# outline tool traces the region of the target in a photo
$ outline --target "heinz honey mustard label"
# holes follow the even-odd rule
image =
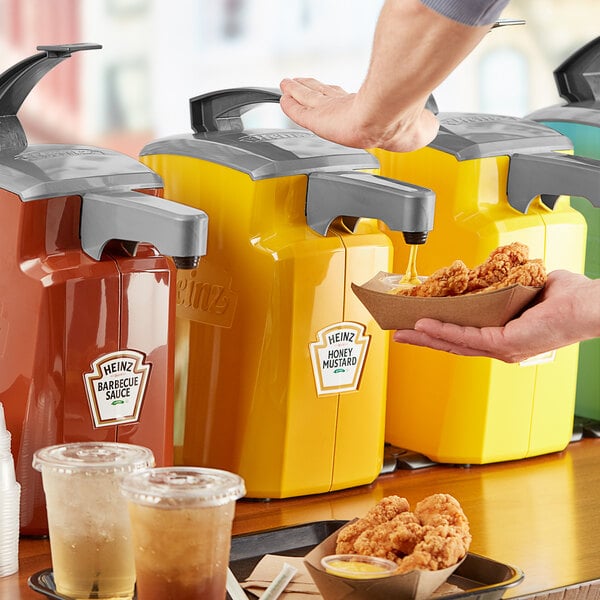
[[[317,341],[310,344],[310,352],[317,391],[319,395],[331,394],[356,390],[360,380],[369,343],[370,336],[364,336],[365,326],[355,322],[340,322],[329,326],[317,332]]]

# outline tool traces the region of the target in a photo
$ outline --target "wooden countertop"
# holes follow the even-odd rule
[[[582,583],[595,587],[600,584],[600,439],[584,439],[573,443],[563,452],[517,461],[473,467],[435,466],[413,471],[401,470],[380,477],[372,485],[326,494],[266,502],[243,500],[238,502],[233,533],[240,534],[322,520],[350,519],[362,515],[382,497],[393,494],[404,496],[413,504],[431,493],[448,492],[460,501],[470,521],[473,539],[470,551],[504,563],[515,565],[524,571],[526,577],[520,585],[507,591],[504,597],[530,596]],[[43,597],[28,588],[28,575],[51,566],[48,540],[22,539],[20,546],[20,569],[18,574],[0,579],[0,598],[8,600],[38,599]]]

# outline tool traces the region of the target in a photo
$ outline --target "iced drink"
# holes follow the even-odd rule
[[[137,600],[224,600],[226,595],[226,579],[231,541],[231,532],[236,500],[245,494],[244,482],[239,476],[220,470],[188,467],[153,469],[129,476],[123,480],[122,489],[128,500],[134,546],[135,565],[137,578]]]
[[[104,442],[87,442],[54,446],[41,449],[34,454],[33,466],[41,472],[46,501],[53,572],[57,592],[73,599],[131,599],[134,593],[135,573],[131,532],[126,502],[120,491],[120,483],[124,475],[154,466],[154,457],[149,449],[134,445]]]

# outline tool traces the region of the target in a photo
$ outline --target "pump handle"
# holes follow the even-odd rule
[[[18,152],[27,146],[27,139],[22,127],[16,115],[24,100],[42,77],[55,66],[75,52],[83,50],[98,49],[103,46],[97,44],[82,43],[78,44],[50,45],[36,47],[41,52],[23,60],[8,69],[0,75],[0,151],[10,150]]]
[[[579,49],[554,70],[554,76],[560,96],[570,102],[600,101],[600,36],[599,36]]]
[[[16,115],[24,100],[40,79],[54,67],[75,52],[85,50],[98,49],[103,47],[98,44],[80,43],[78,44],[50,45],[36,46],[41,52],[23,60],[8,69],[0,75],[0,116]]]
[[[512,154],[509,167],[507,189],[508,201],[511,206],[522,213],[526,213],[532,201],[536,196],[540,195],[542,201],[548,208],[553,209],[559,196],[564,195],[585,197],[595,206],[600,208],[600,160],[554,152],[529,155],[525,154]]]
[[[429,189],[385,177],[356,171],[344,171],[342,172],[315,172],[309,174],[306,201],[306,213],[307,223],[315,232],[325,235],[331,223],[338,217],[372,218],[385,222],[390,229],[403,232],[406,243],[413,244],[423,244],[433,227],[435,203],[435,193]]]
[[[279,103],[282,93],[276,88],[247,87],[249,88],[233,88],[216,91],[200,95],[190,99],[190,111],[192,128],[196,133],[222,131],[243,131],[241,117],[244,113],[253,108],[258,104],[269,103]]]
[[[439,114],[439,109],[437,103],[433,94],[430,94],[426,102],[425,108],[430,111],[435,115]]]

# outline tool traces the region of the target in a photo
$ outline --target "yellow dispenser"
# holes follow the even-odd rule
[[[279,101],[279,94],[269,90],[235,88],[191,99],[192,123],[195,133],[158,140],[143,148],[141,160],[162,176],[168,196],[190,206],[202,206],[209,218],[208,249],[200,267],[178,278],[177,311],[176,390],[179,454],[182,463],[224,468],[242,475],[250,498],[278,498],[324,492],[372,482],[380,472],[383,460],[386,381],[389,341],[351,291],[350,283],[368,280],[374,272],[391,268],[392,250],[389,237],[380,231],[377,218],[406,233],[410,242],[423,243],[433,223],[433,192],[376,176],[377,160],[369,153],[329,143],[302,129],[244,129],[241,115],[256,104]]]
[[[439,115],[441,126],[438,136],[427,148],[407,154],[373,151],[381,163],[381,175],[402,179],[408,177],[415,183],[433,189],[436,194],[436,226],[427,243],[418,253],[418,273],[424,276],[460,258],[471,268],[484,261],[495,247],[517,241],[528,244],[531,258],[542,258],[549,271],[562,268],[582,273],[587,228],[583,217],[570,207],[568,198],[555,196],[572,193],[589,197],[600,194],[599,168],[560,152],[571,152],[569,139],[542,125],[516,118],[481,114],[443,113]],[[571,439],[576,382],[578,345],[571,346],[514,365],[487,358],[463,357],[423,348],[393,343],[390,348],[389,386],[386,425],[386,442],[421,454],[438,463],[480,464],[534,456],[564,449]],[[395,248],[394,272],[402,272],[407,263],[407,251],[394,232],[389,232]]]
[[[569,137],[574,145],[574,151],[579,155],[600,159],[600,36],[580,47],[554,70],[554,78],[558,92],[565,102],[537,110],[529,115],[529,119],[543,123]],[[583,341],[580,345],[578,379],[575,408],[576,421],[582,429],[583,436],[600,437],[600,338]],[[600,203],[592,204],[585,199],[573,197],[571,204],[585,216],[588,227],[585,274],[594,279],[600,276]]]

